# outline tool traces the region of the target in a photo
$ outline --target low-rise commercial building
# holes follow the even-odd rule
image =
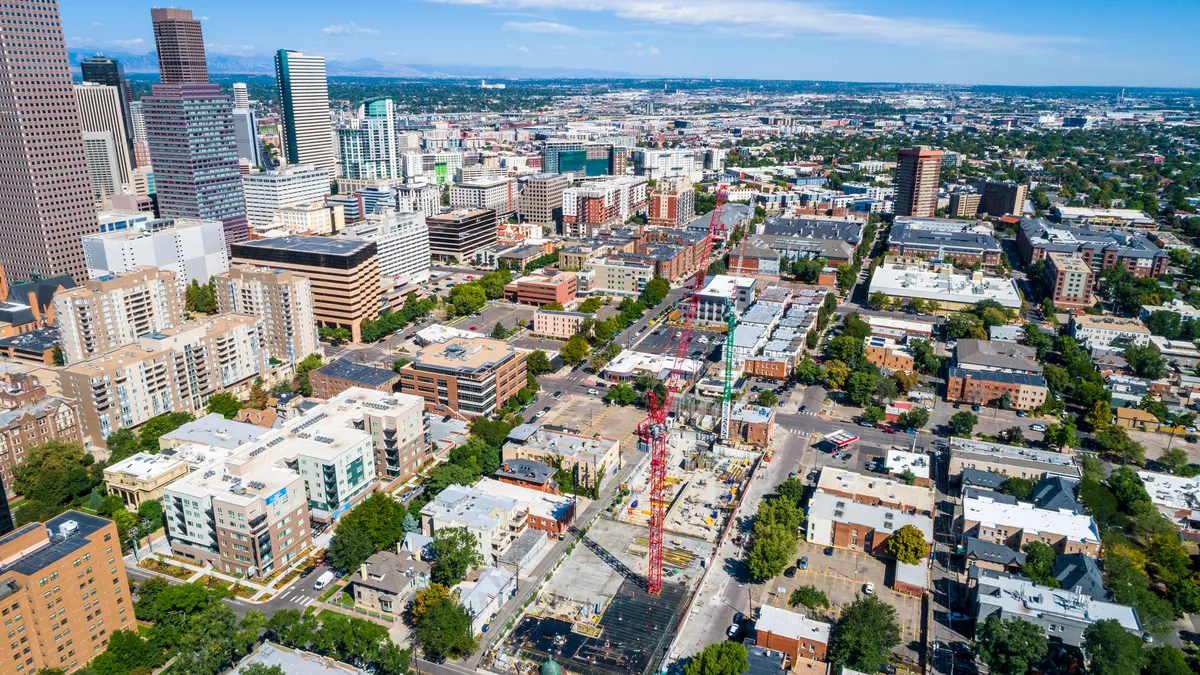
[[[424,397],[427,407],[433,411],[471,417],[490,414],[501,407],[527,384],[525,357],[507,343],[489,338],[454,338],[444,343],[431,345],[417,352],[412,362],[400,369],[400,388],[404,393]]]
[[[1071,314],[1069,327],[1070,333],[1084,348],[1123,347],[1133,344],[1142,346],[1149,345],[1152,333],[1140,319],[1132,317],[1120,317],[1083,314]]]
[[[309,378],[314,398],[330,399],[347,390],[355,387],[373,390],[388,394],[393,392],[400,379],[400,375],[393,370],[378,368],[355,362],[349,359],[343,357],[310,372]]]
[[[667,381],[673,371],[677,371],[679,379],[683,382],[693,381],[703,369],[703,364],[699,361],[691,359],[684,359],[677,364],[673,354],[654,354],[625,350],[607,364],[601,372],[601,376],[610,383],[631,382],[644,373],[649,373],[660,381]]]
[[[1032,410],[1038,408],[1045,402],[1048,392],[1045,379],[1039,375],[1022,373],[970,370],[962,368],[949,368],[947,374],[946,400],[980,405],[997,406],[1020,410]]]
[[[531,459],[546,463],[554,462],[564,471],[571,473],[577,486],[600,491],[620,468],[620,444],[618,439],[586,436],[564,429],[525,424],[513,429],[502,451],[503,460],[522,459]]]
[[[881,506],[910,513],[933,517],[935,508],[935,494],[928,486],[908,485],[898,480],[853,472],[835,468],[823,468],[820,474],[816,488],[817,492],[835,495],[860,503]]]
[[[755,406],[746,406],[733,411],[730,417],[730,437],[756,447],[767,448],[770,444],[775,424],[775,410],[769,407]]]
[[[505,297],[514,302],[541,306],[553,303],[565,305],[575,298],[577,293],[576,274],[569,272],[563,272],[552,269],[544,269],[521,277],[506,285],[503,290]]]
[[[576,499],[530,488],[510,482],[484,477],[472,487],[477,492],[499,498],[510,498],[516,500],[524,510],[529,528],[542,532],[548,537],[557,537],[565,533],[574,521],[576,514]],[[523,461],[519,459],[510,459],[507,463]]]
[[[886,263],[876,268],[871,278],[869,293],[883,293],[887,297],[906,301],[916,298],[926,301],[936,301],[940,313],[971,307],[983,300],[994,300],[1004,307],[1016,310],[1020,309],[1022,300],[1013,280],[986,276],[980,271],[969,275],[955,274],[949,266],[907,265]]]
[[[6,665],[6,672],[28,674],[51,669],[76,672],[105,650],[113,632],[121,630],[135,630],[136,622],[117,529],[112,521],[71,510],[42,523],[30,523],[0,538],[0,595],[8,612],[5,628],[14,634],[0,649],[0,657]]]
[[[295,272],[310,279],[313,299],[313,317],[322,325],[349,329],[354,341],[361,340],[361,325],[363,321],[377,319],[381,305],[381,290],[376,243],[369,241],[339,237],[287,236],[232,245],[232,263],[254,265]]]
[[[986,472],[1002,476],[1037,480],[1046,475],[1059,475],[1076,480],[1082,475],[1073,455],[955,437],[950,440],[949,476],[954,477],[962,476],[967,469]]]
[[[1001,250],[999,242],[990,235],[966,231],[937,231],[924,229],[901,223],[892,225],[888,239],[888,253],[893,256],[955,262],[959,264],[972,265],[977,262],[985,266],[994,266],[1000,262]]]
[[[965,535],[1007,546],[1015,550],[1023,550],[1030,541],[1037,541],[1047,544],[1059,554],[1081,553],[1098,558],[1101,545],[1099,531],[1091,516],[1079,514],[1069,509],[1042,509],[1031,503],[1004,500],[992,496],[978,495],[963,498],[963,520],[962,531]]]
[[[955,348],[955,364],[959,369],[981,372],[985,371],[990,372],[1040,374],[1043,366],[1038,359],[1034,348],[1014,343],[974,339],[959,339]]]
[[[932,339],[933,324],[917,321],[907,321],[886,317],[868,316],[864,318],[870,327],[873,335],[878,335],[895,339],[917,338],[928,341]]]

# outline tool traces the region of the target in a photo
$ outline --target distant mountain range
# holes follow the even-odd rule
[[[597,69],[581,69],[554,67],[534,68],[515,66],[480,66],[437,64],[411,64],[389,63],[370,58],[351,61],[327,60],[327,74],[331,76],[366,76],[370,77],[453,78],[623,78],[640,77],[626,72]],[[274,74],[274,56],[243,56],[213,53],[207,53],[208,71],[213,74]],[[103,52],[107,56],[118,59],[128,73],[158,73],[157,53],[136,54],[117,52]],[[74,69],[78,70],[81,60],[95,55],[95,51],[69,50],[68,55]]]

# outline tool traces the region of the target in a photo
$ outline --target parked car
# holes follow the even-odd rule
[[[555,392],[552,396],[553,398],[557,399],[561,399],[563,395],[563,391],[560,390]]]
[[[795,578],[797,571],[796,567],[792,566],[785,569],[784,576],[787,578]]]
[[[981,406],[978,404],[973,404],[971,408],[973,412],[978,412],[981,410]]]
[[[1018,410],[1015,414],[1019,417],[1025,417],[1025,412],[1022,410]]]
[[[1043,432],[1047,429],[1043,424],[1038,423],[1030,424],[1030,429],[1034,431]]]
[[[873,582],[867,582],[863,587],[863,591],[865,595],[870,596],[874,594],[875,587]]]
[[[732,623],[727,630],[727,636],[731,637],[731,638],[735,636],[739,631],[739,627],[737,623]]]
[[[587,390],[587,394],[595,396],[599,394],[598,390],[597,390],[593,388]]]
[[[798,562],[797,568],[801,570],[806,570],[808,566],[808,560],[807,556],[803,556]]]

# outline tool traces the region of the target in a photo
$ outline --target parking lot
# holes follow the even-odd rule
[[[681,332],[680,328],[667,325],[660,327],[653,331],[646,333],[635,348],[639,352],[654,354],[674,354],[678,347],[678,339],[676,335]],[[724,334],[718,332],[693,329],[689,346],[689,356],[697,350],[704,356],[711,359],[719,358],[719,347],[724,338]],[[701,338],[708,340],[706,344]]]
[[[792,591],[800,586],[812,586],[824,592],[830,601],[830,609],[811,612],[814,617],[833,622],[840,616],[845,607],[863,595],[865,584],[873,583],[873,594],[896,609],[896,619],[901,631],[902,645],[896,649],[906,658],[915,661],[917,657],[915,647],[920,644],[922,633],[922,598],[893,592],[887,583],[889,578],[886,563],[864,553],[834,548],[831,555],[825,555],[825,547],[801,541],[796,552],[796,561],[803,557],[808,557],[807,570],[797,569],[793,578],[780,575],[763,591],[762,603],[785,608]]]
[[[518,321],[527,322],[531,320],[536,310],[534,306],[518,305],[504,301],[496,301],[483,308],[478,316],[465,317],[455,322],[454,326],[460,329],[477,331],[489,335],[498,321],[507,329],[512,329]]]

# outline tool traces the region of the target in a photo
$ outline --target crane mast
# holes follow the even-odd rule
[[[726,186],[720,185],[708,229],[701,250],[695,275],[691,281],[691,291],[682,315],[682,330],[667,381],[664,399],[659,401],[652,390],[647,393],[648,414],[637,430],[640,441],[646,446],[650,454],[650,470],[649,474],[650,508],[647,591],[654,596],[661,592],[662,582],[663,530],[665,518],[665,494],[667,455],[667,443],[670,431],[670,416],[675,393],[680,387],[679,374],[686,363],[692,330],[695,324],[714,239],[722,233],[723,225],[721,218],[727,193]]]

